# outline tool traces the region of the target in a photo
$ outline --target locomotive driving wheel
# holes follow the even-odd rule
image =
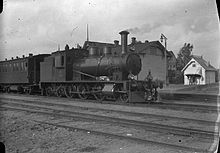
[[[61,97],[65,95],[65,90],[63,86],[59,86],[61,87],[58,87],[56,91],[56,95],[59,97]]]
[[[100,102],[104,100],[105,96],[102,91],[103,86],[99,85],[96,85],[94,89],[95,93],[94,91],[93,97],[94,96],[96,100]]]
[[[65,93],[66,97],[71,98],[73,98],[75,95],[75,93],[73,93],[77,91],[77,87],[74,85],[68,85],[70,86],[66,86],[65,91]]]
[[[79,85],[77,89],[78,94],[79,98],[84,100],[88,98],[89,94],[87,93],[88,91],[88,86],[86,85]]]
[[[102,91],[95,93],[94,96],[96,100],[101,102],[102,101],[103,101],[105,97],[103,93],[102,92]]]
[[[47,87],[46,90],[46,95],[48,96],[52,96],[53,95],[53,91],[52,87]]]
[[[121,93],[119,97],[121,102],[127,103],[129,100],[128,93]]]

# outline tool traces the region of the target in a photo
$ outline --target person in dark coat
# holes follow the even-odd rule
[[[148,92],[149,90],[149,94],[151,94],[146,97],[148,100],[152,99],[152,94],[153,86],[152,82],[153,84],[153,78],[151,74],[151,73],[150,69],[147,76],[145,79],[145,80],[147,84],[147,88],[145,88]]]
[[[147,85],[149,89],[152,89],[152,84],[153,78],[151,74],[151,73],[150,69],[147,76],[145,79],[146,82],[147,80]]]

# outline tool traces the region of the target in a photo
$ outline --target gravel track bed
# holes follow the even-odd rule
[[[164,124],[169,123],[175,125],[181,125],[181,122],[173,120],[171,121],[164,120],[159,117],[152,118],[152,116],[146,116],[152,113],[152,114],[167,115],[171,117],[175,113],[179,113],[174,116],[182,117],[190,119],[190,115],[207,116],[205,120],[216,115],[216,113],[199,112],[195,112],[171,110],[165,111],[164,109],[160,109],[143,107],[135,107],[119,105],[104,104],[85,102],[78,102],[69,99],[49,97],[46,98],[38,96],[26,96],[16,95],[8,96],[6,95],[1,101],[2,103],[4,98],[8,97],[12,100],[16,98],[19,100],[13,104],[20,104],[26,100],[39,102],[37,106],[35,102],[31,103],[26,108],[36,106],[35,109],[42,110],[42,102],[46,101],[47,105],[45,111],[55,114],[51,116],[44,114],[26,112],[12,111],[1,109],[1,124],[4,128],[1,129],[0,140],[5,143],[9,152],[55,152],[59,150],[58,152],[108,152],[106,153],[115,152],[130,152],[134,153],[139,152],[146,152],[146,150],[150,152],[189,152],[202,151],[213,149],[213,143],[217,140],[213,139],[206,139],[193,135],[178,135],[162,132],[149,131],[140,126],[130,126],[118,124],[113,124],[108,122],[103,122],[91,120],[86,120],[75,117],[59,116],[63,110],[73,111],[74,106],[75,107],[74,112],[81,113],[85,113],[93,115],[101,115],[105,117],[111,117],[141,121]],[[63,137],[62,136],[57,138],[52,134],[53,139],[47,139],[50,137],[43,127],[40,131],[37,126],[44,127],[53,127],[49,133],[52,131],[56,133],[56,128],[61,130],[56,134],[58,135],[63,133],[60,131],[67,131],[68,135],[79,133],[81,137],[72,137],[76,142],[72,143],[72,141]],[[36,130],[42,132],[38,134],[44,133],[46,141],[43,140],[38,137],[37,142],[44,142],[40,145],[34,140],[30,137],[24,137],[27,139],[31,141],[25,142],[23,137],[29,132],[34,131],[33,135],[35,135]],[[131,139],[132,137],[149,141],[147,144],[140,143]],[[189,127],[189,126],[196,127],[196,124],[190,124],[189,120],[185,120],[184,126]],[[206,122],[200,122],[199,125],[203,126],[206,130],[213,126],[205,126]],[[123,137],[111,137],[111,133],[122,136]],[[95,131],[100,132],[104,134],[98,135],[92,132]],[[25,130],[20,131],[19,126],[23,126]],[[113,145],[109,144],[107,140],[112,140]],[[180,149],[182,147],[193,149],[192,150]],[[21,113],[24,118],[17,118]],[[17,120],[21,121],[23,124],[17,124]],[[181,146],[180,148],[176,147],[172,147],[172,145]],[[3,107],[8,105],[1,103],[2,108]],[[62,143],[62,148],[56,147],[60,145]],[[127,111],[123,114],[120,110]],[[8,126],[11,121],[14,124]],[[18,134],[24,132],[24,136]],[[199,120],[204,120],[204,118],[199,118]],[[47,147],[42,147],[45,143]],[[141,112],[143,116],[139,116]],[[150,141],[159,143],[151,143]],[[123,146],[115,150],[119,146]],[[56,111],[51,109],[56,108]],[[94,145],[93,141],[97,142]],[[171,144],[167,146],[164,144]],[[129,145],[133,146],[132,149]],[[30,127],[31,131],[28,131]],[[82,130],[76,130],[77,128]],[[65,147],[66,143],[68,147]],[[63,140],[62,142],[58,140]]]
[[[69,121],[67,118],[58,117],[55,115],[56,116],[52,116],[52,120],[47,120],[47,123],[54,123],[54,122],[60,126],[67,126],[73,128],[79,128],[85,130],[91,131],[97,133],[101,133],[100,132],[104,135],[112,135],[118,137],[118,135],[121,136],[126,139],[136,140],[141,141],[138,139],[140,139],[146,143],[154,143],[161,146],[168,146],[172,148],[179,149],[197,151],[195,152],[205,151],[205,153],[212,144],[214,140],[215,139],[203,139],[192,136],[182,136],[158,132],[151,132],[147,131],[144,129],[136,127],[137,128],[131,128],[124,126],[120,126],[120,124],[116,125],[95,122],[87,121],[76,120],[72,120],[72,117]],[[43,119],[43,122],[45,122],[45,119]],[[36,117],[34,121],[36,122]],[[37,122],[42,122],[38,120]],[[124,136],[127,135],[127,137]],[[129,138],[128,136],[129,133]]]
[[[54,117],[34,113],[11,111],[1,111],[0,141],[5,143],[7,153],[79,153],[83,152],[88,153],[133,153],[180,153],[191,153],[195,151],[180,150],[166,146],[162,146],[153,144],[149,144],[139,143],[123,139],[106,136],[98,135],[86,132],[75,130],[71,130],[67,128],[63,128],[46,124],[41,124],[36,122],[35,120],[54,120]]]

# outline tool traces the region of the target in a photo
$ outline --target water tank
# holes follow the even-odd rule
[[[103,49],[103,54],[104,56],[109,55],[111,55],[111,47],[105,46]]]
[[[91,47],[89,50],[89,56],[97,56],[98,52],[98,48],[96,47]]]

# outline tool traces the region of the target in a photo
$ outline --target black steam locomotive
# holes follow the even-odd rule
[[[37,91],[40,91],[42,95],[53,96],[79,97],[80,99],[94,98],[100,101],[106,98],[115,100],[119,99],[124,102],[141,102],[151,99],[156,100],[157,96],[157,90],[158,84],[153,81],[150,87],[147,82],[135,80],[134,78],[141,70],[141,59],[138,54],[128,51],[127,46],[127,35],[130,34],[126,31],[121,31],[121,39],[120,54],[112,54],[111,47],[105,46],[102,52],[99,52],[97,47],[91,47],[88,49],[75,48],[70,49],[67,45],[63,51],[56,51],[49,55],[45,54],[20,58],[13,59],[8,61],[2,61],[0,64],[0,88],[4,91],[10,92],[10,91],[15,90],[19,92],[25,92],[30,94]]]

